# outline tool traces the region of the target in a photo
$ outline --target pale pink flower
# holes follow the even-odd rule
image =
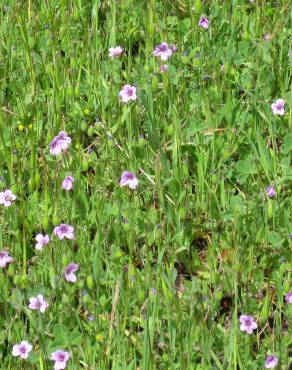
[[[272,111],[274,115],[284,115],[285,113],[284,109],[285,101],[284,99],[277,99],[276,102],[271,104]]]
[[[7,189],[3,192],[0,192],[0,204],[5,205],[3,206],[8,207],[12,205],[12,203],[16,198],[16,197],[12,192],[11,190]]]
[[[270,369],[274,369],[278,364],[278,359],[275,355],[271,355],[267,357],[265,363],[265,368]]]
[[[19,344],[15,344],[13,347],[12,355],[15,357],[19,357],[23,359],[27,359],[29,355],[29,353],[32,349],[32,345],[30,344],[26,341],[23,341]]]
[[[168,43],[164,42],[162,42],[162,43],[156,46],[153,52],[153,55],[157,57],[159,57],[164,61],[168,60],[169,58],[173,53],[176,49],[176,47],[175,46],[175,50],[171,47],[170,47]]]
[[[160,72],[162,73],[167,72],[168,69],[168,65],[166,64],[162,64],[160,67]]]
[[[246,333],[251,334],[253,333],[253,329],[254,331],[257,327],[257,324],[252,316],[246,315],[241,315],[239,319],[240,321],[240,330],[242,331],[246,331]]]
[[[57,350],[51,354],[50,359],[54,361],[55,361],[54,368],[54,370],[61,370],[65,369],[67,365],[67,361],[69,360],[70,356],[69,352],[58,349],[59,350]]]
[[[62,184],[62,188],[67,191],[71,190],[73,188],[73,184],[75,180],[74,179],[72,176],[68,176],[63,180]]]
[[[205,29],[208,29],[209,25],[209,21],[205,16],[201,16],[199,21],[198,24],[201,27]]]
[[[122,187],[127,186],[131,189],[134,190],[137,188],[138,184],[138,180],[135,174],[131,172],[127,171],[123,171],[121,177],[119,184]]]
[[[65,280],[68,282],[76,282],[76,275],[74,273],[79,269],[79,265],[74,263],[70,263],[69,265],[65,267],[64,272]]]
[[[49,306],[47,301],[45,300],[43,296],[39,294],[37,297],[33,297],[29,298],[29,305],[28,307],[32,310],[38,310],[42,313],[44,313]]]
[[[53,233],[60,239],[58,240],[62,240],[65,238],[70,240],[74,239],[74,227],[70,226],[71,225],[63,224],[63,223],[56,227],[55,226]]]
[[[264,34],[262,38],[263,38],[264,41],[270,41],[271,39],[271,35],[269,34]]]
[[[109,57],[113,58],[116,57],[120,56],[123,52],[123,48],[121,46],[117,46],[115,47],[109,48]]]
[[[0,268],[6,268],[6,265],[12,262],[13,260],[14,259],[10,256],[9,255],[7,251],[3,250],[1,251],[0,252]]]
[[[136,91],[136,87],[132,85],[124,85],[119,93],[119,96],[122,102],[126,103],[130,101],[131,100],[135,101],[137,98]]]
[[[35,245],[35,249],[38,250],[42,250],[44,246],[48,244],[50,239],[48,235],[37,234],[35,238],[35,239],[37,242]]]
[[[61,131],[58,135],[54,137],[50,144],[50,154],[56,156],[62,152],[65,153],[70,145],[71,143],[71,139],[65,131]]]

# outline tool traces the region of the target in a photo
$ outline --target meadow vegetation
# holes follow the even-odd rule
[[[292,232],[292,113],[291,75],[292,55],[291,34],[292,6],[288,0],[208,0],[91,0],[0,1],[0,4],[0,366],[4,370],[31,369],[160,370],[253,370],[266,368],[289,369],[291,357],[292,286],[291,282]]]

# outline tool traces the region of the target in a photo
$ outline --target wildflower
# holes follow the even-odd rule
[[[67,224],[63,224],[63,223],[56,227],[55,226],[53,233],[60,239],[58,240],[62,240],[65,238],[70,240],[74,239],[74,227],[71,226]]]
[[[42,313],[44,313],[49,306],[47,301],[45,300],[43,296],[39,294],[37,297],[33,297],[29,298],[29,305],[28,307],[32,310],[38,310]]]
[[[70,356],[69,352],[58,349],[59,350],[57,350],[51,354],[50,359],[54,361],[55,361],[54,368],[54,370],[60,370],[65,369],[67,365],[67,361],[69,360]]]
[[[276,367],[278,363],[278,359],[275,355],[271,355],[267,357],[265,363],[265,368],[272,369]]]
[[[263,38],[264,41],[270,41],[271,39],[271,35],[269,34],[264,34],[262,38]]]
[[[62,184],[62,188],[67,191],[71,190],[73,188],[73,184],[75,180],[74,179],[72,176],[68,176],[63,180]]]
[[[37,242],[35,245],[35,249],[38,250],[42,250],[45,245],[48,244],[50,239],[48,235],[37,234],[35,238],[35,239]]]
[[[95,338],[96,338],[96,341],[101,342],[103,342],[104,338],[105,337],[101,334],[97,334]]]
[[[160,66],[160,72],[163,73],[167,71],[168,69],[168,65],[166,64],[164,64]]]
[[[288,292],[285,297],[285,301],[288,303],[292,303],[292,291],[290,292]]]
[[[32,345],[30,344],[26,341],[23,341],[19,344],[15,344],[13,347],[12,355],[15,357],[20,357],[23,359],[27,359],[30,351],[32,350]]]
[[[18,127],[18,129],[21,133],[25,128],[25,126],[23,124],[19,124]]]
[[[284,110],[285,100],[283,99],[277,99],[276,102],[271,104],[272,111],[274,115],[284,115],[285,111]]]
[[[68,148],[71,143],[71,139],[65,131],[61,131],[58,135],[54,137],[50,144],[50,154],[56,156],[62,152],[66,152]]]
[[[201,27],[205,29],[208,29],[209,27],[209,21],[205,16],[201,16],[199,21],[198,24]]]
[[[0,204],[5,205],[3,206],[7,207],[11,206],[12,202],[16,199],[16,197],[12,192],[11,190],[7,189],[3,192],[0,192]]]
[[[3,250],[1,251],[0,252],[0,268],[6,268],[6,265],[12,262],[13,260],[14,259],[10,256],[9,255],[7,251]]]
[[[120,46],[116,46],[118,47],[109,48],[109,57],[113,58],[116,57],[120,56],[123,52],[123,48]]]
[[[134,190],[137,188],[138,184],[138,180],[135,174],[131,172],[127,171],[123,171],[121,177],[119,184],[122,187],[127,186],[131,189]]]
[[[246,315],[241,315],[239,319],[241,324],[240,325],[240,330],[242,331],[246,331],[246,333],[251,334],[253,333],[253,329],[254,331],[257,327],[257,324],[252,316]]]
[[[275,196],[276,194],[276,192],[273,186],[272,185],[270,186],[266,189],[266,193],[269,198],[271,198]]]
[[[79,265],[74,263],[70,263],[69,265],[65,267],[64,272],[64,276],[66,281],[69,282],[76,282],[76,275],[74,273],[79,269]]]
[[[136,87],[132,85],[124,85],[122,89],[119,93],[119,98],[120,96],[121,101],[125,103],[131,100],[133,100],[133,101],[137,99],[136,92]]]
[[[155,47],[154,52],[153,50],[153,55],[157,57],[159,57],[164,61],[168,60],[168,59],[173,53],[176,49],[176,46],[174,51],[168,44],[169,43],[163,42],[162,43],[156,46]]]
[[[292,241],[292,233],[291,234],[290,232],[289,237]]]

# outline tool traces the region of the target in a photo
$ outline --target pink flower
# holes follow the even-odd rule
[[[118,47],[109,48],[109,57],[113,58],[119,56],[123,53],[123,48],[120,46],[116,46]]]
[[[47,301],[46,301],[42,295],[37,295],[37,297],[33,297],[29,298],[29,305],[28,307],[32,310],[38,310],[42,313],[44,313],[49,306]]]
[[[135,101],[137,99],[136,92],[136,87],[132,85],[124,85],[121,91],[119,92],[119,96],[122,102],[126,103],[131,100]]]
[[[73,184],[75,180],[74,179],[72,176],[68,176],[63,180],[62,184],[62,188],[67,191],[71,190],[73,188]]]
[[[198,24],[201,27],[205,29],[208,29],[209,25],[209,21],[206,17],[202,16],[201,16],[199,21]]]
[[[55,361],[54,368],[54,370],[61,370],[66,368],[67,362],[69,360],[70,356],[69,352],[65,351],[59,349],[52,353],[50,357],[51,360]]]
[[[166,42],[162,42],[162,43],[156,46],[155,47],[154,52],[153,50],[153,55],[157,57],[159,57],[164,61],[168,60],[168,59],[173,53],[176,49],[176,47],[174,51]]]
[[[48,235],[37,234],[35,238],[35,239],[37,242],[35,245],[35,249],[38,250],[42,250],[45,245],[48,244],[50,239]]]
[[[63,224],[63,223],[56,227],[55,226],[53,233],[60,239],[58,240],[62,240],[65,238],[70,240],[74,239],[74,227],[70,226],[71,225]]]
[[[121,177],[119,184],[122,187],[127,186],[131,189],[134,190],[137,188],[138,184],[138,180],[135,174],[131,172],[127,171],[123,171]]]
[[[265,368],[267,368],[272,369],[276,367],[278,363],[278,359],[275,355],[271,355],[267,357],[265,363]]]
[[[1,251],[0,252],[0,268],[6,268],[6,265],[12,262],[13,260],[14,259],[10,256],[9,255],[7,251],[3,250]]]
[[[257,324],[252,316],[245,315],[241,315],[239,319],[241,324],[240,325],[240,330],[242,331],[246,331],[246,333],[251,334],[253,333],[253,329],[254,331],[257,327]]]
[[[292,292],[288,292],[285,297],[285,301],[288,303],[292,303]]]
[[[266,193],[270,199],[271,198],[274,197],[276,194],[276,192],[273,186],[272,185],[270,186],[266,189]]]
[[[168,69],[168,65],[166,64],[164,64],[160,66],[160,72],[163,73],[167,71]]]
[[[32,350],[32,345],[30,344],[26,341],[23,341],[19,344],[15,344],[13,347],[12,355],[15,357],[20,357],[23,359],[27,359],[30,351]]]
[[[62,152],[66,152],[71,143],[71,139],[65,131],[61,131],[58,135],[54,137],[50,144],[50,154],[56,156]]]
[[[277,99],[275,103],[271,104],[272,111],[274,115],[284,115],[285,111],[284,110],[285,100],[283,99]]]
[[[76,275],[74,273],[79,269],[79,265],[74,263],[70,263],[69,265],[65,267],[64,272],[65,280],[68,282],[76,282]]]
[[[264,41],[268,41],[271,40],[271,35],[269,34],[264,34],[262,38],[263,38]]]
[[[12,202],[16,199],[16,196],[10,191],[12,190],[7,189],[3,192],[0,192],[0,204],[5,205],[3,206],[7,207],[11,206]]]

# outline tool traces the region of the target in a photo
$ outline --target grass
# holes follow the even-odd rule
[[[275,353],[279,359],[278,369],[288,369],[291,359],[291,307],[284,298],[291,289],[291,238],[292,181],[291,160],[292,137],[291,52],[291,5],[286,0],[250,2],[246,0],[221,1],[179,0],[118,1],[48,0],[42,1],[12,1],[1,3],[0,46],[0,192],[10,188],[18,199],[9,207],[0,206],[0,250],[8,249],[14,261],[0,271],[0,369],[53,369],[50,353],[61,348],[71,352],[66,368],[103,370],[194,369],[262,369],[267,355]],[[179,47],[169,60],[167,73],[159,73],[160,60],[152,55],[154,47],[164,41]],[[54,157],[49,153],[49,143],[64,128],[73,142],[66,155]],[[54,227],[62,222],[75,226],[75,240],[59,241],[53,234]],[[140,180],[136,192],[118,185],[123,170],[133,171]],[[126,83],[137,86],[138,100],[123,105],[117,94]],[[34,346],[27,360],[12,357],[12,346],[25,339]],[[41,293],[50,303],[44,315],[28,308],[29,298]],[[259,328],[251,335],[239,330],[239,318],[241,314],[253,315]],[[76,283],[67,283],[62,270],[71,262],[79,264]],[[39,233],[49,234],[52,240],[41,252],[35,249],[35,236]],[[278,98],[285,99],[285,116],[272,115],[271,104]],[[66,174],[75,176],[74,190],[67,192],[60,186]],[[108,58],[108,48],[119,44],[126,50],[120,58]],[[203,13],[210,19],[209,30],[198,27],[198,20]],[[270,184],[276,188],[276,196],[269,199],[265,190]],[[265,34],[270,34],[270,40],[262,40]]]

